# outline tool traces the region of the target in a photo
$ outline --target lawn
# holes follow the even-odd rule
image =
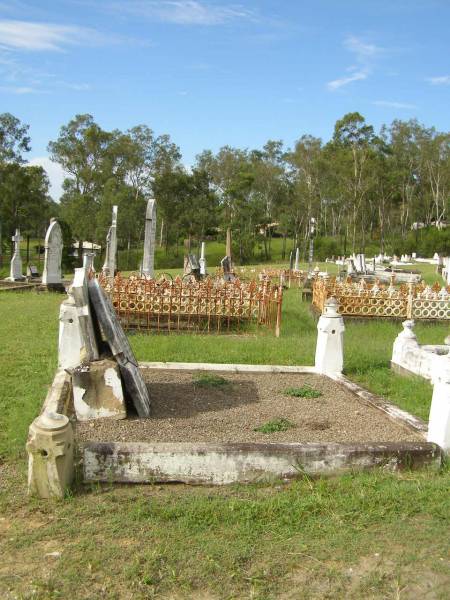
[[[26,498],[26,465],[24,447],[28,426],[39,410],[56,366],[59,295],[0,294],[0,556],[0,598],[9,598],[223,598],[447,598],[450,584],[448,533],[450,474],[444,467],[440,473],[418,472],[395,475],[379,472],[313,480],[306,477],[294,483],[213,488],[176,485],[156,486],[78,486],[61,502],[38,501]],[[130,339],[139,360],[193,361],[313,365],[316,327],[307,303],[300,303],[298,291],[293,289],[285,295],[281,338],[262,332],[250,336],[132,335]],[[401,328],[399,322],[345,323],[345,372],[349,377],[421,417],[427,419],[432,386],[419,378],[405,379],[390,372],[389,363],[393,340]],[[445,325],[418,325],[416,329],[420,343],[441,343],[449,331]]]

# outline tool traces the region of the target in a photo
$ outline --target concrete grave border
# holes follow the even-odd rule
[[[190,484],[215,484],[246,483],[263,480],[278,479],[287,480],[302,476],[333,475],[376,468],[392,471],[423,467],[440,468],[443,453],[438,445],[424,441],[420,442],[385,443],[225,443],[168,443],[84,442],[83,447],[83,477],[85,482],[151,483],[156,482],[182,482]],[[205,363],[145,362],[139,364],[140,369],[216,371],[240,373],[292,373],[325,375],[314,367]],[[406,428],[426,436],[427,427],[424,422],[341,376],[329,376],[355,395],[361,401],[385,413],[387,417]]]

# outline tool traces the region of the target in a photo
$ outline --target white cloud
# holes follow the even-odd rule
[[[241,19],[248,19],[253,17],[253,13],[241,5],[237,4],[224,5],[210,4],[196,0],[154,0],[150,1],[134,0],[126,0],[128,1],[113,4],[113,8],[132,14],[149,18],[154,18],[165,22],[183,25],[200,25],[204,26],[219,25],[231,21]]]
[[[348,36],[344,41],[344,45],[347,49],[355,54],[359,60],[363,61],[367,59],[375,56],[383,52],[383,49],[373,44],[366,43],[359,38],[355,36]]]
[[[401,109],[415,109],[418,107],[417,106],[413,104],[394,101],[377,100],[372,103],[374,105],[383,107]]]
[[[42,166],[46,171],[50,181],[50,194],[54,200],[58,201],[63,193],[62,186],[64,180],[67,175],[58,163],[52,162],[48,156],[44,156],[31,159],[28,164],[31,166]]]
[[[367,79],[371,73],[373,68],[373,64],[377,56],[385,52],[385,49],[370,43],[365,42],[360,38],[356,36],[347,36],[343,43],[344,47],[353,55],[356,62],[359,66],[352,66],[346,69],[353,74],[347,76],[341,77],[333,80],[327,83],[327,88],[331,91],[335,91],[347,85],[356,81],[361,81]]]
[[[28,86],[11,86],[7,85],[9,86],[0,86],[0,92],[21,95],[37,93],[44,93],[35,88]]]
[[[333,91],[345,86],[355,81],[365,80],[368,76],[368,72],[362,70],[353,73],[353,75],[346,77],[335,79],[327,83],[327,88]]]
[[[444,76],[438,76],[426,78],[426,81],[433,85],[450,85],[450,75],[446,75]]]
[[[96,31],[91,29],[75,26],[62,25],[47,23],[40,23],[25,21],[0,19],[0,47],[17,50],[36,51],[60,51],[67,45],[71,45],[89,43],[90,45],[106,41],[104,37]]]

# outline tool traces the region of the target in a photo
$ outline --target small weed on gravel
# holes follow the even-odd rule
[[[295,427],[295,424],[288,420],[284,418],[280,418],[268,422],[254,429],[254,431],[265,433],[283,432],[291,428]]]
[[[193,379],[194,384],[201,387],[218,387],[225,386],[230,384],[230,382],[224,378],[214,374],[206,373],[204,374],[195,375]]]
[[[289,388],[284,391],[284,394],[290,396],[294,397],[309,398],[317,398],[323,396],[322,392],[315,389],[308,385],[306,385],[300,388]]]

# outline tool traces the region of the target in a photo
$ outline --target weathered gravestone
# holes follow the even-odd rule
[[[63,243],[62,232],[59,224],[55,219],[51,219],[50,224],[45,237],[45,251],[44,266],[42,278],[42,285],[51,290],[64,292],[64,287],[62,283],[62,274],[61,270]]]
[[[36,266],[31,264],[27,266],[27,277],[31,278],[31,279],[40,277],[40,275]]]
[[[150,199],[147,204],[145,226],[144,251],[143,255],[142,272],[146,277],[154,278],[154,257],[156,233],[156,202],[154,199]]]
[[[207,268],[205,254],[205,242],[201,242],[201,253],[199,261],[200,269],[200,275],[202,276],[206,276],[207,272]]]
[[[114,277],[116,270],[117,241],[117,226],[118,208],[115,204],[112,208],[112,223],[107,235],[106,242],[105,262],[102,268],[103,274],[110,277]]]
[[[150,400],[146,386],[139,368],[138,363],[134,355],[112,305],[96,279],[90,279],[88,285],[89,299],[92,305],[94,314],[100,326],[103,335],[111,350],[112,354],[119,365],[125,388],[129,395],[137,411],[139,417],[149,417],[151,410]]]
[[[83,342],[83,347],[82,351],[81,362],[90,362],[99,359],[99,352],[97,340],[98,334],[95,330],[95,326],[89,301],[87,271],[83,268],[76,268],[74,278],[71,289],[77,311],[79,325]]]
[[[225,256],[221,261],[221,266],[223,270],[223,279],[226,281],[231,281],[234,279],[234,275],[232,272],[231,262],[231,258],[229,256]]]
[[[85,253],[83,256],[83,268],[88,272],[93,271],[91,272],[95,272],[94,260],[95,258],[95,253]]]
[[[289,269],[290,271],[294,270],[294,255],[293,251],[290,252],[289,263]]]
[[[299,270],[299,265],[300,253],[299,248],[296,248],[295,259],[295,263],[294,270],[297,271]]]
[[[6,279],[9,281],[20,281],[24,280],[24,276],[22,274],[22,262],[20,252],[20,243],[22,239],[20,235],[20,230],[16,229],[14,237],[12,235],[12,240],[14,243],[14,251],[10,266],[10,277]]]

